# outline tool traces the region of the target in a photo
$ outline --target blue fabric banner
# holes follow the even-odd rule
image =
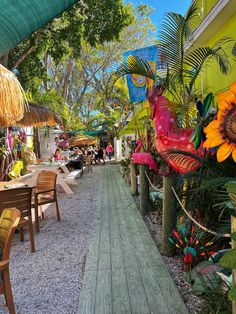
[[[129,91],[130,98],[130,102],[138,102],[142,101],[146,99],[146,89],[147,79],[144,77],[140,75],[127,75],[127,83]],[[153,45],[155,46],[151,46],[135,50],[129,51],[123,53],[124,62],[126,62],[128,56],[136,56],[148,62],[155,74],[158,61],[158,45]]]

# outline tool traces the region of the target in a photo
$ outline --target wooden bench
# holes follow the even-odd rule
[[[72,171],[64,177],[65,181],[70,184],[74,184],[77,185],[77,183],[76,179],[77,179],[82,176],[83,172],[82,168],[77,170]]]

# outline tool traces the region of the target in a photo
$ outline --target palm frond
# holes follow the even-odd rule
[[[199,187],[192,189],[191,188],[191,192],[195,192],[206,191],[206,190],[210,192],[210,191],[215,190],[215,189],[221,187],[219,186],[224,186],[224,184],[230,181],[232,181],[236,179],[232,177],[218,177],[210,180],[205,178],[202,179],[202,183]]]
[[[195,26],[195,19],[198,18],[198,13],[199,9],[198,6],[198,2],[194,0],[191,4],[186,14],[185,15],[185,37],[187,41],[188,37],[191,33]]]
[[[133,74],[140,75],[153,80],[154,82],[156,77],[156,76],[154,72],[152,71],[151,67],[148,62],[136,56],[129,56],[124,63],[120,65],[115,73],[114,78],[115,76],[115,80],[117,80],[122,77],[129,74]]]
[[[214,58],[217,62],[222,73],[226,75],[229,71],[230,67],[230,63],[229,58],[222,46],[232,41],[231,39],[227,38],[222,38],[216,43],[214,47],[200,47],[191,52],[185,56],[184,61],[184,62],[186,66],[190,70],[185,70],[187,74],[188,74],[190,79],[190,83],[189,85],[191,90],[197,77],[205,65],[206,67],[208,61],[212,58]]]
[[[175,13],[171,12],[166,14],[163,22],[161,26],[159,34],[160,48],[161,54],[165,57],[166,63],[170,66],[171,70],[177,72],[181,71],[183,63],[184,47],[185,40],[189,37],[193,27],[193,22],[197,14],[198,7],[196,1],[193,1],[189,8],[189,9],[185,16]]]
[[[196,125],[197,108],[195,103],[190,101],[186,101],[188,102],[183,102],[179,104],[181,105],[176,106],[176,111],[178,119],[178,123],[179,127],[184,128],[195,127]]]

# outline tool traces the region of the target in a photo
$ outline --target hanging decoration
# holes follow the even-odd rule
[[[204,148],[212,148],[217,147],[217,161],[222,162],[226,159],[232,155],[234,162],[236,162],[236,82],[231,85],[229,90],[223,93],[218,96],[218,112],[216,117],[204,130],[207,139],[204,143]]]
[[[130,74],[128,75],[127,76],[127,82],[129,93],[130,98],[130,102],[138,102],[142,101],[146,99],[146,93],[147,87],[151,87],[153,85],[154,81],[148,79],[140,75],[134,74]],[[154,73],[156,72],[158,64],[158,46],[156,45],[155,45],[135,50],[129,51],[123,53],[124,61],[125,63],[128,59],[130,63],[132,60],[132,56],[138,57],[139,58],[147,62]]]

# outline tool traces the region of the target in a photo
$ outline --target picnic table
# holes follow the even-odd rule
[[[57,184],[61,185],[61,186],[67,194],[73,194],[73,192],[70,187],[66,181],[66,176],[70,173],[66,166],[66,162],[62,161],[58,162],[42,162],[37,164],[29,165],[27,167],[27,171],[28,169],[31,173],[31,174],[27,180],[27,185],[30,186],[35,186],[37,181],[38,174],[41,172],[46,171],[52,171],[56,173],[57,173]],[[62,169],[64,173],[61,172]]]

